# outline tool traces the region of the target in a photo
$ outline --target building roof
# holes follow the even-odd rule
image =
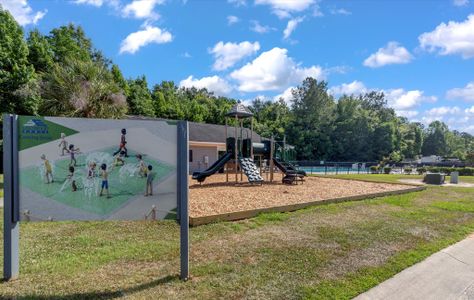
[[[189,126],[189,141],[192,142],[226,143],[225,126],[223,125],[211,124],[191,122],[188,122]],[[142,116],[127,116],[128,119],[135,120],[151,120],[172,121],[166,119],[146,117]],[[254,131],[252,136],[253,142],[261,142],[262,138]],[[233,126],[228,126],[228,136],[233,137],[235,132]],[[244,138],[251,135],[251,130],[245,127],[243,133]],[[237,133],[240,134],[240,131]]]
[[[202,123],[189,122],[189,141],[194,142],[204,142],[225,143],[226,139],[225,130],[225,125],[208,124]],[[254,131],[252,136],[253,142],[261,142],[261,137]],[[234,127],[228,125],[228,137],[233,137],[235,132]],[[245,127],[243,133],[244,138],[249,137],[250,139],[251,130]],[[237,133],[240,134],[240,131]]]

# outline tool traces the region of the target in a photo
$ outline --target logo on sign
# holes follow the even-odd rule
[[[23,134],[49,134],[47,123],[46,125],[43,120],[39,119],[30,119],[30,120],[26,122],[23,126],[22,131]]]

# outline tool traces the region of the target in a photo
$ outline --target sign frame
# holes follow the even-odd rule
[[[19,278],[19,268],[20,264],[19,253],[20,216],[19,189],[19,176],[18,115],[12,114],[3,114],[3,151],[4,173],[4,256],[3,278],[7,281]],[[189,137],[187,121],[177,121],[177,212],[177,220],[180,225],[180,280],[187,280],[189,277],[189,230],[188,177],[189,172],[188,159],[188,141]]]

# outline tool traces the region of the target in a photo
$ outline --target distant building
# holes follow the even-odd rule
[[[425,156],[421,157],[420,162],[422,164],[426,163],[430,164],[434,163],[438,163],[442,161],[442,157],[440,156],[435,155],[431,155],[429,156]]]
[[[196,171],[201,171],[205,170],[215,162],[219,159],[218,158],[226,152],[226,142],[225,125],[208,124],[204,123],[188,122],[189,130],[189,170],[190,174]],[[166,120],[141,116],[129,116],[128,119],[151,120]],[[253,142],[261,142],[261,136],[254,131],[252,134],[252,138]],[[244,138],[251,138],[251,130],[245,127],[242,133]],[[235,133],[235,128],[231,126],[228,126],[228,137],[234,137]],[[239,129],[238,135],[241,134]]]
[[[208,124],[202,123],[189,122],[189,169],[190,173],[197,171],[203,171],[213,164],[218,158],[226,152],[226,143],[225,126],[223,125]],[[252,136],[253,142],[260,142],[261,138],[257,133],[253,132]],[[251,136],[251,129],[244,128],[243,134],[244,138]],[[234,127],[228,126],[228,137],[234,137]]]

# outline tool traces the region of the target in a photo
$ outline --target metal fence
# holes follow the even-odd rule
[[[293,161],[292,164],[296,166],[300,170],[304,170],[307,174],[324,175],[353,174],[361,174],[384,173],[384,167],[380,168],[376,171],[370,169],[373,166],[378,166],[380,162],[332,162],[300,161]],[[461,163],[443,162],[438,163],[426,163],[422,164],[404,163],[390,163],[386,165],[391,168],[390,173],[395,174],[417,174],[416,169],[422,167],[464,167],[465,165]]]

